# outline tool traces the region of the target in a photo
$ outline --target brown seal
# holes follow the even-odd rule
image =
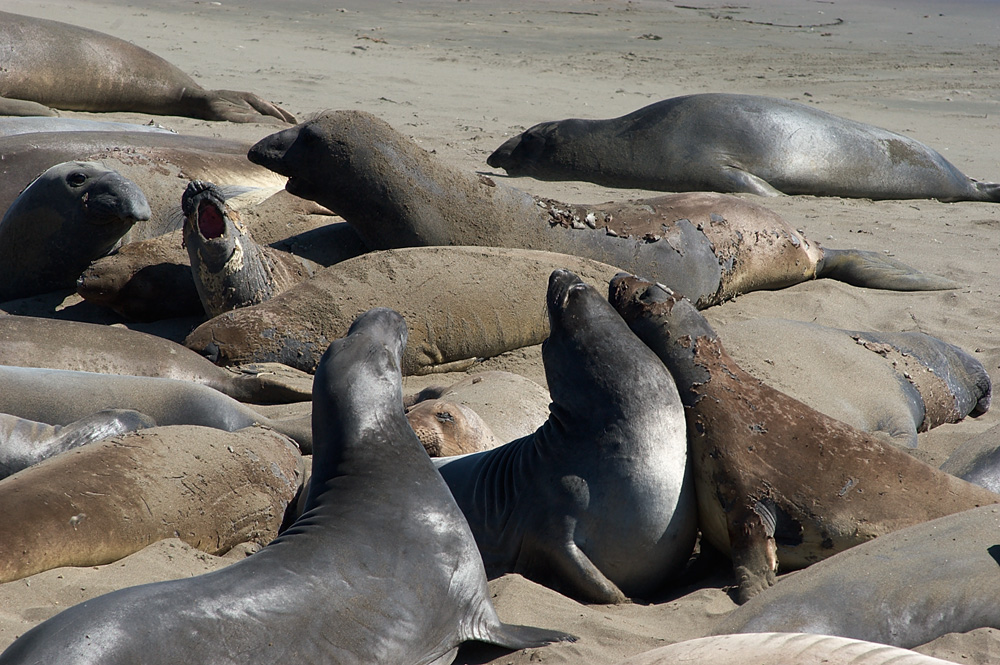
[[[678,298],[663,286],[622,274],[612,280],[609,298],[634,331],[658,355],[674,376],[684,403],[703,535],[715,547],[731,554],[739,585],[738,596],[741,603],[774,582],[777,568],[791,569],[803,567],[883,534],[941,516],[1000,501],[1000,496],[933,468],[877,438],[824,415],[766,385],[740,368],[728,355],[704,317],[688,301]]]

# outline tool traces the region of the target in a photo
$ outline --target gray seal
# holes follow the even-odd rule
[[[941,470],[1000,494],[1000,426],[995,426],[973,437],[960,444],[941,465]]]
[[[538,124],[502,144],[486,161],[513,176],[529,176],[543,180],[586,180],[606,186],[671,191],[713,191],[764,195],[797,194],[884,199],[934,198],[943,201],[1000,201],[1000,184],[977,182],[962,173],[935,150],[911,138],[873,126],[836,116],[811,106],[780,99],[740,94],[713,93],[682,96],[660,101],[618,118],[599,120],[569,119]]]
[[[8,115],[55,115],[51,108],[98,112],[125,111],[238,122],[259,122],[271,116],[285,122],[295,122],[293,115],[251,93],[225,90],[205,90],[186,74],[162,58],[134,44],[100,32],[56,21],[0,12],[0,113]],[[25,102],[35,102],[26,108]]]
[[[97,163],[72,161],[52,166],[32,182],[12,204],[0,220],[0,302],[73,287],[81,274],[91,262],[111,251],[135,223],[150,219],[151,210],[143,193],[134,182]]]
[[[0,656],[0,663],[75,661],[97,663],[243,662],[251,653],[254,663],[320,662],[355,663],[381,662],[450,663],[464,640],[479,640],[518,650],[573,638],[554,631],[501,623],[495,612],[472,535],[448,489],[434,469],[403,415],[400,362],[407,335],[402,317],[388,309],[376,309],[358,318],[346,337],[332,343],[322,361],[315,380],[312,482],[302,517],[263,550],[222,570],[191,578],[127,588],[78,604],[25,633]]]
[[[530,435],[488,451],[434,461],[468,519],[490,577],[514,572],[588,602],[619,603],[630,597],[647,598],[673,579],[692,553],[697,521],[682,409],[673,379],[656,357],[636,338],[600,292],[569,271],[557,270],[550,275],[547,302],[551,332],[543,347],[543,361],[552,401],[548,420]]]
[[[206,386],[182,380],[52,369],[0,366],[0,412],[31,420],[64,426],[103,408],[131,409],[144,413],[161,426],[188,424],[232,431],[258,424],[267,426],[294,439],[304,452],[310,452],[313,439],[307,420],[302,418],[277,420],[264,417],[250,407]]]
[[[860,286],[904,290],[956,289],[956,283],[923,273],[873,252],[825,249],[808,240],[774,212],[735,197],[711,193],[683,194],[642,200],[582,205],[539,199],[486,177],[451,168],[374,116],[357,111],[335,111],[266,137],[250,148],[248,159],[288,177],[285,187],[291,193],[318,202],[344,218],[372,250],[422,245],[470,245],[536,249],[585,257],[659,280],[704,308],[752,290],[781,288],[819,277],[829,277]]]
[[[838,554],[784,579],[731,613],[713,629],[719,633],[787,631],[830,634],[907,648],[924,644],[947,633],[964,633],[982,627],[1000,628],[1000,537],[1000,506],[991,505],[943,517],[891,533]]]

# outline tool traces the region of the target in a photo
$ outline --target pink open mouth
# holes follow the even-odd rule
[[[199,230],[202,236],[207,239],[219,238],[223,235],[225,227],[225,222],[218,208],[211,201],[204,201],[199,205],[198,216],[198,220]]]

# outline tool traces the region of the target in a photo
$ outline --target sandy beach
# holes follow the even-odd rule
[[[190,1],[0,0],[1,10],[75,23],[132,41],[177,65],[205,87],[252,91],[304,119],[326,109],[361,109],[375,114],[453,167],[479,172],[534,194],[569,202],[592,203],[655,195],[648,191],[612,189],[580,182],[547,182],[511,177],[486,165],[486,157],[506,139],[539,122],[572,117],[609,119],[667,97],[700,92],[736,92],[792,99],[844,117],[890,129],[927,143],[975,180],[1000,181],[1000,44],[1000,3],[988,0],[834,0],[765,0],[740,4],[694,0],[391,1],[379,0]],[[779,317],[856,330],[922,331],[974,352],[996,382],[1000,377],[1000,298],[994,261],[1000,259],[1000,205],[992,203],[943,203],[933,200],[885,201],[804,196],[761,198],[743,195],[778,212],[809,238],[829,247],[873,250],[962,284],[954,291],[906,293],[862,289],[824,278],[779,291],[751,293],[704,312],[714,325],[760,317]],[[728,592],[733,579],[725,565],[695,572],[658,596],[615,607],[583,605],[515,575],[490,582],[502,620],[563,630],[581,637],[575,644],[512,653],[480,646],[463,647],[456,663],[613,663],[656,646],[705,635],[736,606]],[[0,586],[0,650],[34,624],[72,604],[120,586],[195,574],[225,565],[246,549],[217,559],[170,539],[117,563],[93,569],[58,569]],[[240,124],[131,113],[96,114],[63,112],[65,116],[160,124],[179,132],[255,141],[283,127],[279,122]],[[965,634],[949,634],[917,650],[970,665],[984,665],[1000,659],[1000,628],[984,628]],[[1000,423],[1000,408],[923,434],[913,455],[937,467],[961,442]],[[537,346],[484,362],[472,370],[505,369],[545,382]],[[460,377],[438,375],[407,380],[411,389]],[[780,341],[773,348],[773,361],[782,362]]]

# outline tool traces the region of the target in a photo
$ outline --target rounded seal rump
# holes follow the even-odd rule
[[[98,664],[205,662],[232,662],[253,654],[254,663],[323,662],[354,663],[450,663],[464,640],[479,640],[514,649],[539,646],[572,637],[555,631],[500,623],[494,609],[472,536],[455,502],[404,418],[399,365],[407,333],[401,316],[383,308],[357,318],[346,337],[335,341],[324,355],[315,380],[312,480],[303,515],[285,532],[261,551],[224,569],[196,577],[127,588],[79,604],[26,632],[0,656],[0,663],[76,661]]]
[[[556,270],[550,275],[547,298],[551,334],[543,344],[543,361],[552,401],[548,420],[532,434],[489,451],[434,461],[466,515],[491,578],[512,571],[587,602],[622,602],[628,597],[647,597],[671,580],[689,558],[694,544],[697,517],[688,461],[682,409],[673,380],[660,361],[631,332],[601,294],[568,270]]]
[[[801,194],[882,199],[934,198],[944,201],[1000,201],[1000,184],[978,182],[965,175],[936,151],[909,137],[827,113],[811,106],[780,99],[740,94],[710,93],[669,98],[617,118],[601,120],[569,119],[538,124],[501,145],[486,161],[491,166],[504,169],[512,176],[529,176],[543,180],[585,180],[606,186],[671,191],[712,191],[766,195]]]

